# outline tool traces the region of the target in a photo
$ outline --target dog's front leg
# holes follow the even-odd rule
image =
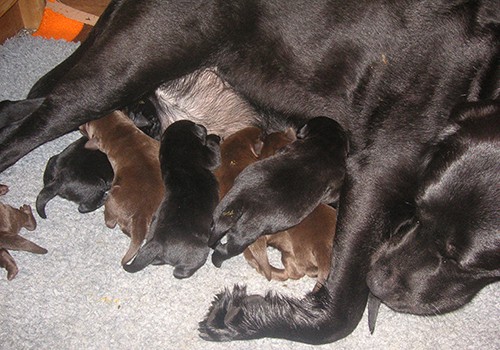
[[[237,287],[231,292],[227,291],[217,296],[204,320],[200,324],[201,337],[208,340],[225,341],[237,339],[249,339],[265,337],[275,337],[316,344],[331,342],[343,338],[352,332],[360,321],[367,302],[368,290],[366,279],[371,253],[380,238],[379,233],[388,229],[385,222],[381,220],[389,207],[384,201],[389,199],[383,191],[384,187],[368,174],[357,179],[347,178],[343,187],[340,202],[337,231],[332,256],[332,267],[328,280],[324,286],[300,299],[281,296],[271,293],[263,297],[247,295],[245,288]]]
[[[44,143],[75,129],[86,122],[100,117],[116,109],[122,108],[143,95],[152,91],[162,82],[178,78],[197,69],[208,61],[212,53],[223,44],[221,31],[233,23],[223,23],[224,19],[216,1],[194,1],[186,2],[145,0],[140,2],[134,0],[114,1],[112,15],[106,17],[96,25],[90,41],[78,48],[73,55],[32,90],[30,97],[41,96],[41,100],[32,98],[0,107],[0,124],[5,125],[0,131],[0,171],[4,170],[33,149]],[[10,121],[19,122],[14,125]]]

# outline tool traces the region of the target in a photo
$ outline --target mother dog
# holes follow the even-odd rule
[[[0,172],[8,167],[34,148],[112,110],[121,108],[167,82],[206,67],[215,67],[224,79],[264,113],[257,123],[299,124],[311,117],[325,115],[336,119],[350,134],[351,146],[346,178],[341,195],[331,274],[324,288],[299,300],[272,296],[247,296],[242,288],[218,296],[200,329],[204,338],[216,340],[243,339],[270,336],[312,343],[332,342],[349,334],[359,323],[370,291],[396,310],[424,314],[452,311],[470,300],[483,286],[500,278],[498,223],[499,96],[499,9],[495,0],[472,1],[418,0],[399,1],[255,0],[116,0],[111,3],[88,38],[75,53],[37,83],[26,100],[0,104]],[[393,264],[401,254],[407,257],[401,274]],[[407,276],[404,271],[421,271],[421,276],[433,275],[432,279]],[[434,252],[413,257],[416,247]],[[413,250],[405,241],[414,239],[419,242]]]

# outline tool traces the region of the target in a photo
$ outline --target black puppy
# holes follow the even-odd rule
[[[214,213],[214,222],[209,245],[215,249],[211,261],[219,268],[223,261],[241,253],[249,245],[262,235],[271,234],[288,229],[298,224],[321,203],[329,204],[337,202],[345,173],[345,162],[348,150],[348,139],[340,125],[332,119],[324,117],[318,117],[312,119],[299,130],[296,141],[285,147],[273,156],[248,166],[238,175],[233,186],[218,205]],[[224,235],[228,239],[223,245],[220,241]]]
[[[129,272],[136,272],[151,264],[168,264],[174,266],[173,275],[177,278],[187,278],[194,274],[205,262],[209,253],[208,243],[213,212],[218,202],[218,186],[216,178],[212,172],[220,163],[219,137],[212,134],[208,135],[205,127],[187,120],[173,122],[166,130],[162,138],[160,152],[160,163],[166,191],[166,195],[155,215],[144,245],[139,250],[133,261],[129,264],[124,265],[124,269]]]
[[[88,140],[86,137],[81,137],[70,145],[59,154],[51,157],[48,162],[43,177],[44,187],[37,196],[36,203],[36,209],[41,218],[47,218],[45,208],[48,202],[56,196],[78,203],[78,210],[81,214],[93,211],[105,204],[106,192],[110,189],[113,178],[113,170],[105,154],[99,151],[86,149],[84,146]]]
[[[89,37],[72,55],[39,81],[24,101],[0,103],[0,171],[4,170],[34,148],[79,126],[152,93],[158,86],[207,68],[215,68],[219,76],[261,112],[255,123],[267,129],[281,123],[280,128],[302,125],[305,120],[321,115],[335,118],[349,134],[351,148],[339,202],[338,221],[332,261],[332,273],[322,289],[301,299],[246,296],[241,289],[219,297],[201,327],[202,337],[213,340],[245,339],[272,336],[313,343],[331,342],[349,335],[363,316],[369,291],[366,280],[373,252],[416,213],[417,193],[425,188],[421,171],[429,161],[430,150],[440,147],[443,137],[456,123],[448,118],[456,105],[466,102],[481,102],[495,106],[500,95],[498,34],[500,23],[500,8],[496,0],[466,1],[435,0],[381,1],[356,0],[263,1],[249,0],[190,0],[181,2],[165,0],[113,0],[100,18]],[[479,213],[478,207],[492,213],[499,207],[485,198],[479,197],[465,204],[463,222],[484,221],[481,227],[493,230],[499,223]],[[470,193],[470,179],[493,169],[483,167],[484,161],[477,157],[465,157],[470,164],[468,176],[453,177],[454,189],[465,194]],[[443,291],[470,280],[439,280]],[[481,176],[485,181],[478,186],[490,189],[498,186],[494,176]],[[478,226],[467,225],[468,237],[474,237],[484,231]],[[445,222],[456,216],[451,205],[440,215]],[[450,299],[445,292],[439,295],[443,303]],[[465,148],[471,147],[479,136],[475,135]],[[435,231],[430,222],[426,221],[426,230]],[[454,307],[461,307],[463,300],[457,299]]]
[[[43,179],[44,187],[36,198],[36,209],[41,218],[46,218],[45,206],[55,195],[79,204],[78,209],[79,213],[87,213],[95,210],[104,204],[107,192],[111,186],[114,175],[111,165],[106,155],[98,150],[92,150],[85,148],[85,144],[88,140],[85,136],[71,144],[59,154],[51,157],[47,163]],[[158,140],[161,136],[161,125],[153,103],[147,99],[143,99],[127,107],[126,111],[128,115],[140,129],[148,135]]]

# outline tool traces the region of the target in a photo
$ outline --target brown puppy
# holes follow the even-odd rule
[[[221,164],[215,172],[216,177],[219,183],[219,198],[223,197],[233,185],[235,179],[240,172],[248,165],[258,160],[262,150],[263,144],[262,137],[263,137],[261,129],[254,127],[247,127],[234,133],[227,137],[222,141],[220,146],[221,156]]]
[[[143,241],[150,225],[153,215],[161,202],[164,195],[164,188],[161,175],[159,159],[159,142],[148,136],[136,127],[132,121],[120,111],[115,111],[107,116],[87,123],[81,126],[82,132],[88,136],[89,140],[86,145],[89,149],[98,149],[107,155],[115,174],[112,185],[104,206],[105,223],[108,227],[113,228],[118,225],[124,233],[131,237],[131,243],[121,262],[123,265],[130,261],[137,252]]]
[[[258,239],[244,251],[244,256],[250,265],[269,280],[277,280],[298,279],[306,275],[317,278],[320,285],[325,282],[330,269],[330,260],[336,221],[336,210],[326,205],[320,205],[298,225],[288,230],[270,235],[262,236]],[[295,139],[294,131],[290,130],[285,133],[273,133],[265,137],[263,142],[260,129],[253,127],[248,127],[237,132],[226,138],[221,144],[221,165],[215,173],[218,178],[221,198],[227,193],[232,186],[237,175],[248,165],[260,159],[266,158],[272,155]],[[284,269],[276,268],[269,263],[267,252],[268,246],[278,249],[281,253]]]
[[[269,280],[276,280],[299,279],[306,275],[317,278],[317,283],[314,289],[319,288],[326,280],[329,274],[333,240],[336,223],[336,210],[327,205],[320,204],[299,224],[287,230],[274,234],[262,236],[258,239],[244,251],[244,256],[250,265]],[[294,140],[295,135],[276,133],[271,134],[265,139],[261,154],[260,159],[269,157]],[[280,269],[271,265],[268,259],[267,250],[268,246],[279,249],[284,269]]]
[[[15,250],[26,251],[38,254],[46,254],[47,250],[28,240],[18,234],[23,227],[32,232],[36,227],[36,222],[31,209],[30,205],[22,205],[19,209],[0,203],[0,266],[7,270],[7,276],[8,280],[12,280],[16,275],[18,271],[17,265],[7,249]],[[8,187],[4,185],[0,185],[0,194],[2,195],[8,192]]]

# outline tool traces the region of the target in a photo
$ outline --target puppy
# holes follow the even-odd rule
[[[132,121],[122,112],[116,111],[107,116],[97,120],[82,125],[81,130],[89,139],[85,146],[90,149],[98,149],[107,155],[112,167],[114,174],[112,185],[104,204],[105,223],[110,229],[118,225],[124,233],[132,238],[128,249],[122,259],[122,266],[131,260],[141,246],[147,232],[153,216],[163,197],[164,193],[158,156],[159,152],[159,142],[148,136],[136,127]]]
[[[321,204],[299,224],[285,231],[259,237],[256,241],[244,250],[243,254],[248,263],[269,280],[277,280],[298,279],[304,276],[317,277],[319,286],[324,283],[330,270],[331,249],[335,230],[336,216],[335,210],[327,205]],[[264,159],[275,154],[279,150],[295,140],[295,132],[289,128],[286,133],[277,132],[263,137],[260,129],[253,127],[248,127],[224,139],[221,145],[221,164],[215,173],[219,182],[219,192],[222,199],[232,186],[237,175],[247,166],[260,159]],[[276,268],[269,263],[267,252],[268,246],[278,249],[281,253],[284,269]]]
[[[347,163],[348,173],[342,189],[332,265],[336,272],[318,292],[305,295],[303,299],[247,296],[242,288],[219,296],[200,328],[202,337],[212,340],[248,339],[270,336],[317,344],[335,341],[350,334],[362,318],[369,292],[366,280],[372,253],[414,214],[416,194],[423,186],[420,171],[428,161],[429,150],[435,148],[442,135],[455,124],[448,116],[456,106],[465,102],[496,104],[499,98],[498,31],[500,8],[495,0],[453,2],[445,0],[434,0],[431,7],[419,0],[392,2],[313,0],[306,2],[271,0],[206,1],[190,0],[181,2],[145,0],[112,1],[88,38],[71,56],[38,81],[24,100],[0,102],[0,171],[4,170],[36,147],[84,124],[154,92],[160,84],[167,84],[208,67],[217,69],[219,76],[259,111],[255,124],[266,128],[277,124],[298,127],[311,118],[322,115],[336,119],[349,134],[351,149]],[[454,188],[460,193],[469,194],[469,179],[481,174],[484,181],[481,188],[494,188],[498,183],[493,175],[484,178],[483,160],[472,156],[469,177],[453,177]],[[474,222],[483,218],[479,208],[492,213],[499,205],[476,197],[461,213],[465,221]],[[499,223],[487,216],[482,226],[468,226],[470,237],[487,229],[495,233]],[[455,299],[452,294],[440,293],[438,302],[455,309],[463,305],[463,298]],[[439,282],[448,288],[468,286],[470,279],[452,281],[444,279]],[[299,206],[319,202],[324,194],[316,192],[315,197],[300,198]],[[447,221],[455,216],[455,209],[449,204],[441,216]],[[148,23],[156,23],[158,30],[152,31]],[[257,215],[247,220],[258,222],[262,218]],[[475,287],[470,290],[469,299],[475,294]],[[318,150],[317,158],[322,159],[322,151]]]
[[[337,201],[345,173],[345,162],[348,150],[348,140],[346,134],[337,122],[324,116],[311,119],[297,134],[298,139],[273,156],[252,164],[243,170],[237,178],[234,185],[218,205],[214,213],[214,223],[209,245],[215,249],[211,259],[215,266],[220,267],[223,261],[240,253],[260,236],[285,230],[299,223],[321,203],[331,203]],[[224,236],[228,237],[226,243],[221,243],[220,239]],[[305,198],[319,198],[315,201],[311,200],[306,202]],[[317,156],[321,153],[322,157]]]
[[[103,205],[105,201],[107,191],[110,189],[114,174],[110,163],[106,155],[98,150],[91,150],[84,147],[88,140],[87,137],[82,137],[71,144],[59,154],[51,157],[48,162],[43,176],[44,187],[40,192],[36,200],[36,209],[38,213],[42,218],[47,218],[45,208],[48,202],[56,196],[75,202],[79,204],[78,209],[79,213],[87,213],[95,210]]]
[[[8,280],[12,280],[17,275],[18,271],[17,265],[7,249],[14,250],[26,251],[38,254],[46,254],[47,250],[28,240],[19,235],[20,230],[24,228],[30,231],[36,230],[36,222],[31,209],[30,205],[24,205],[17,209],[5,204],[0,203],[0,267],[4,267],[8,272],[7,276]],[[0,194],[4,194],[8,191],[8,187],[4,185],[0,185]]]
[[[173,276],[177,278],[187,278],[194,274],[205,262],[209,253],[208,241],[209,237],[213,211],[218,202],[218,189],[217,180],[212,172],[220,163],[219,137],[212,134],[208,135],[204,126],[185,120],[181,120],[170,125],[166,130],[162,138],[160,154],[160,159],[166,195],[156,213],[148,234],[147,240],[144,246],[140,248],[135,259],[124,267],[127,272],[136,272],[151,264],[168,264],[174,266]]]
[[[85,148],[87,138],[83,137],[68,146],[65,150],[49,159],[44,174],[44,187],[36,198],[36,209],[41,218],[46,218],[45,208],[48,202],[56,196],[75,202],[79,205],[77,210],[81,213],[87,213],[95,210],[104,204],[107,191],[110,189],[114,174],[110,163],[106,155],[98,150],[92,150]],[[153,103],[145,98],[127,107],[126,112],[129,117],[137,127],[149,136],[158,139],[161,135],[161,126]]]
[[[257,161],[262,150],[264,144],[262,140],[263,137],[261,129],[256,127],[248,127],[234,133],[223,139],[220,146],[221,162],[220,166],[214,172],[219,184],[219,197],[223,198],[233,185],[235,179],[240,172],[249,165]]]

